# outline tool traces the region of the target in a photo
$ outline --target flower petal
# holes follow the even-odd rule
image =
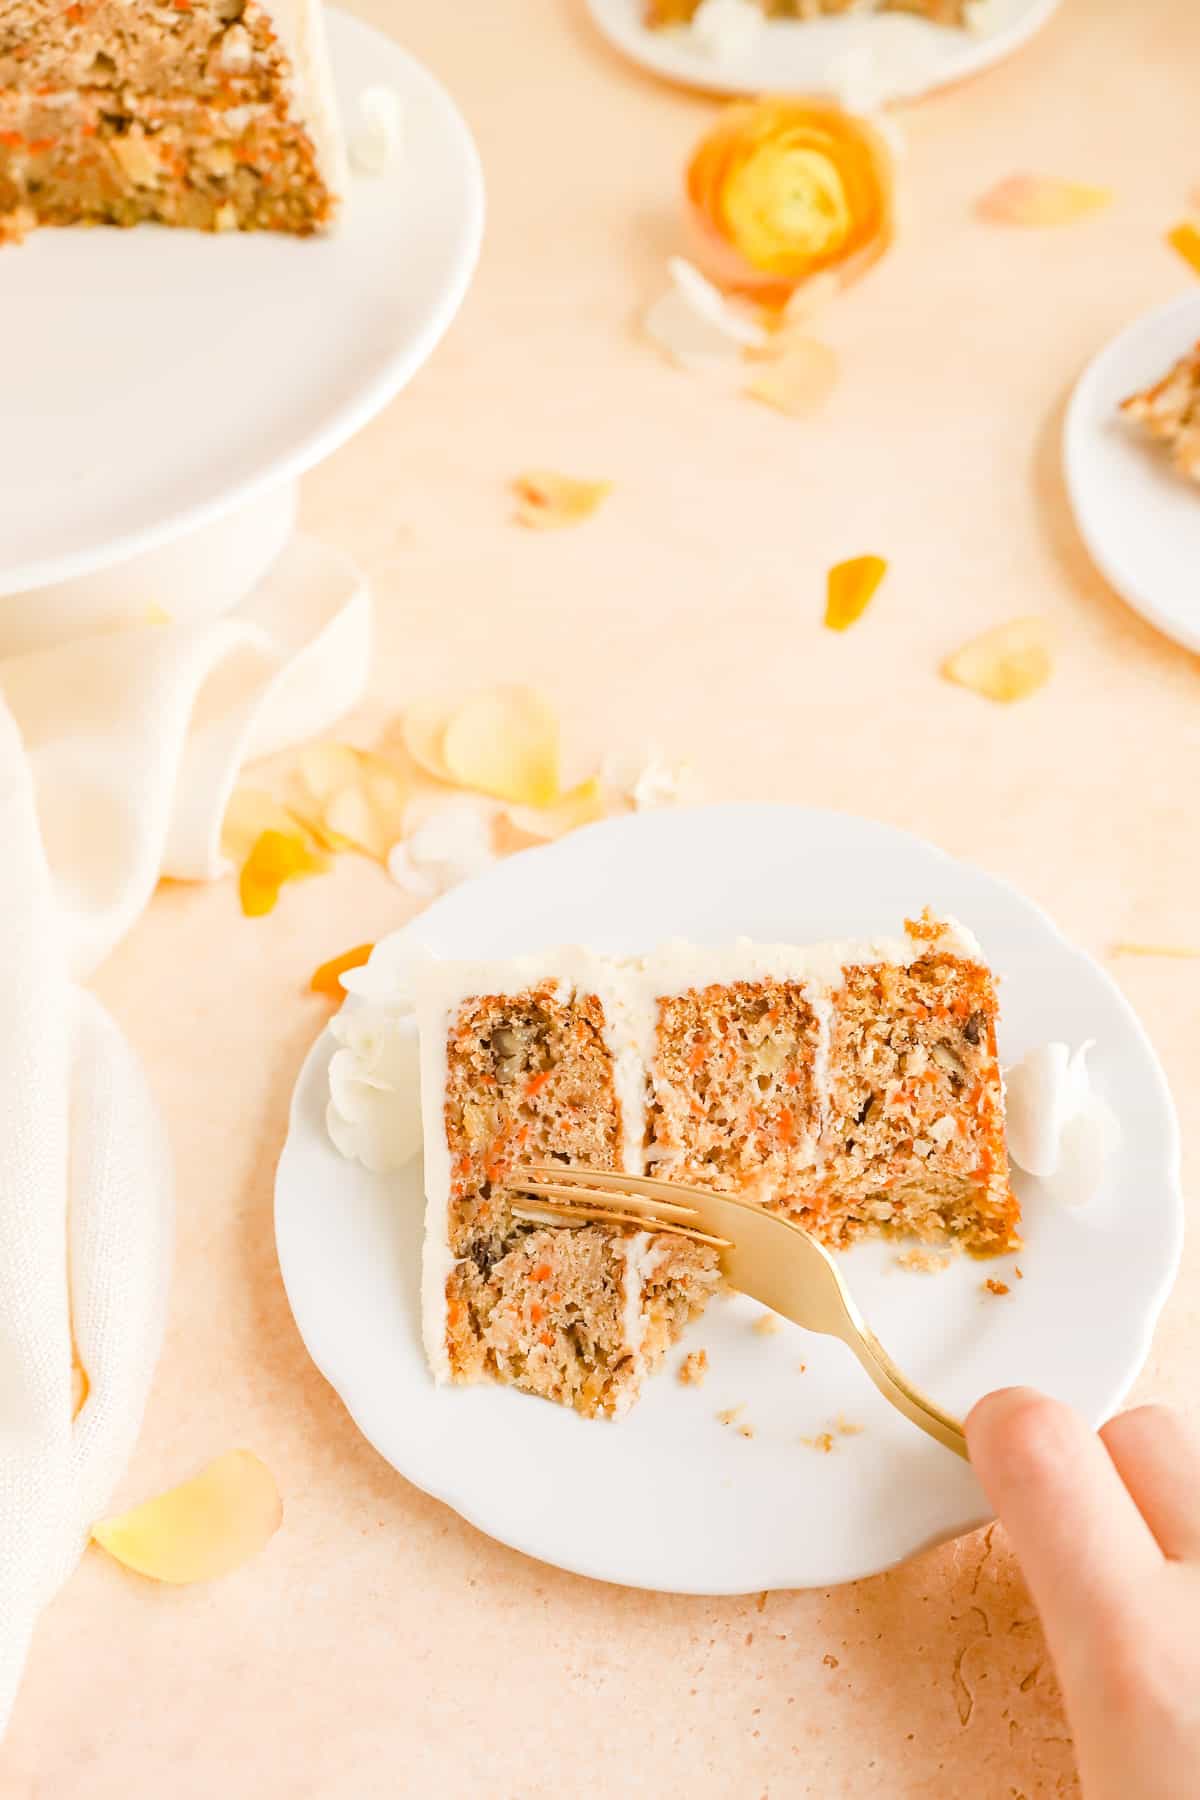
[[[1166,241],[1189,265],[1195,273],[1200,274],[1200,226],[1188,219],[1180,223],[1167,233]]]
[[[411,789],[398,766],[382,756],[335,742],[309,746],[300,756],[299,771],[304,785],[315,803],[315,817],[303,816],[315,834],[331,847],[354,849],[381,862],[401,835],[404,810],[411,796]]]
[[[827,580],[827,601],[824,622],[830,629],[843,631],[858,620],[866,609],[886,574],[888,565],[885,559],[871,554],[841,562],[829,570]]]
[[[998,702],[1012,702],[1029,696],[1045,684],[1053,670],[1048,628],[1044,620],[1032,615],[998,627],[973,640],[949,657],[943,665],[942,673],[948,679]]]
[[[1066,180],[1028,175],[1015,175],[1001,182],[980,200],[978,207],[979,215],[989,221],[1025,227],[1054,227],[1081,219],[1109,206],[1114,198],[1111,189]]]
[[[293,822],[289,832],[267,829],[256,840],[239,874],[239,894],[243,913],[249,917],[264,915],[274,910],[282,884],[286,881],[324,872],[329,868],[328,859],[310,846]]]
[[[441,698],[417,702],[407,708],[401,722],[403,742],[409,754],[417,765],[435,778],[452,784],[455,778],[444,761],[443,746],[446,725],[452,709],[450,704]]]
[[[836,384],[839,372],[838,358],[831,348],[815,339],[789,334],[782,354],[762,364],[761,371],[747,387],[746,394],[790,416],[801,417],[814,413],[825,403]]]
[[[675,256],[668,260],[668,270],[674,287],[694,314],[712,326],[724,336],[743,347],[761,347],[767,345],[769,333],[756,315],[754,309],[727,296],[686,258]]]
[[[651,305],[642,317],[642,328],[650,342],[670,361],[679,367],[694,373],[739,366],[742,352],[738,342],[695,311],[679,289],[672,286]]]
[[[340,979],[343,974],[366,964],[374,947],[372,943],[363,943],[320,965],[311,978],[310,991],[323,994],[340,1001],[344,996],[345,992]]]
[[[550,471],[534,471],[519,476],[513,484],[518,498],[517,522],[534,529],[551,529],[580,523],[593,514],[612,489],[611,481],[582,480]]]
[[[239,868],[250,854],[258,838],[268,830],[291,836],[298,835],[300,830],[296,817],[268,792],[248,785],[238,785],[231,796],[222,825],[221,840],[222,853]]]
[[[236,1450],[219,1457],[194,1478],[128,1512],[94,1525],[92,1538],[126,1567],[157,1580],[177,1584],[208,1580],[232,1571],[261,1550],[280,1526],[283,1508],[275,1481],[261,1460],[248,1450]]]
[[[603,787],[599,777],[593,776],[569,790],[550,806],[542,809],[525,806],[510,806],[506,815],[516,830],[529,837],[546,840],[557,838],[572,830],[604,818],[606,810]]]
[[[446,764],[457,783],[516,804],[547,808],[559,797],[559,722],[556,714],[543,698],[525,686],[507,686],[480,694],[467,701],[449,720],[442,745]]]

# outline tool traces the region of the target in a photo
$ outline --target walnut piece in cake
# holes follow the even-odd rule
[[[1121,412],[1139,425],[1150,439],[1164,448],[1175,467],[1190,480],[1200,483],[1200,345],[1198,341],[1158,383],[1125,399],[1121,404]]]

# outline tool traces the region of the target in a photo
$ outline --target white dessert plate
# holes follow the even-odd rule
[[[1097,568],[1122,597],[1156,627],[1192,650],[1200,651],[1200,487],[1173,468],[1168,454],[1117,413],[1122,399],[1155,383],[1200,337],[1200,288],[1191,291],[1139,318],[1109,343],[1086,368],[1074,391],[1065,420],[1063,446],[1065,478],[1078,529]]]
[[[691,87],[728,94],[829,93],[849,99],[857,91],[871,96],[871,103],[915,98],[984,70],[1020,48],[1051,18],[1060,0],[988,0],[976,29],[940,27],[922,19],[896,14],[846,16],[804,21],[771,21],[756,32],[744,54],[718,56],[688,26],[654,31],[644,25],[645,0],[586,0],[596,27],[618,50],[654,74]]]
[[[769,1336],[755,1329],[764,1309],[740,1296],[713,1303],[620,1422],[593,1421],[503,1387],[435,1388],[421,1352],[418,1289],[422,1215],[420,1160],[385,1178],[341,1159],[323,1129],[331,1035],[324,1033],[301,1071],[276,1186],[276,1241],[287,1294],[308,1349],[371,1443],[403,1475],[500,1541],[569,1571],[653,1590],[712,1593],[827,1585],[873,1574],[923,1547],[978,1526],[990,1513],[971,1469],[888,1409],[844,1347],[786,1324]],[[868,1319],[904,1369],[942,1403],[961,1413],[994,1386],[1030,1382],[1075,1404],[1095,1423],[1115,1409],[1141,1365],[1178,1262],[1182,1218],[1176,1118],[1163,1074],[1142,1029],[1112,981],[1013,888],[896,829],[844,815],[788,807],[733,806],[637,815],[574,833],[550,848],[524,853],[440,899],[409,928],[412,937],[443,956],[506,956],[579,939],[611,952],[637,952],[676,935],[714,944],[744,934],[772,942],[879,933],[931,903],[971,925],[1002,980],[1004,1059],[1051,1039],[1094,1040],[1094,1080],[1118,1112],[1125,1136],[1098,1196],[1080,1213],[1056,1208],[1025,1187],[1025,1249],[987,1264],[962,1257],[935,1275],[900,1268],[896,1243],[859,1246],[844,1261]],[[681,1387],[674,1374],[685,1351],[704,1346],[711,1366],[702,1387]],[[986,1291],[986,1277],[1009,1283],[1004,1297]],[[828,1454],[811,1442],[832,1433]],[[717,1413],[742,1408],[729,1426]]]
[[[368,421],[426,360],[461,301],[475,263],[482,231],[483,189],[478,159],[466,126],[444,90],[391,38],[330,8],[328,37],[346,134],[354,136],[359,95],[379,83],[395,91],[404,120],[402,151],[379,176],[352,175],[341,225],[329,238],[300,240],[273,234],[205,234],[143,226],[135,230],[44,230],[0,254],[0,297],[7,343],[21,350],[5,357],[0,468],[0,595],[59,582],[151,549],[316,463]]]

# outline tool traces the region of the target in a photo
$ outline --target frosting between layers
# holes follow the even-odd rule
[[[628,1174],[645,1172],[645,1073],[653,1052],[659,998],[714,984],[774,980],[804,985],[821,1025],[815,1073],[819,1082],[826,1063],[832,996],[847,965],[887,962],[907,966],[932,950],[982,962],[981,946],[966,928],[947,918],[935,938],[885,938],[835,941],[806,947],[758,944],[746,938],[715,948],[675,941],[642,958],[607,957],[580,946],[559,947],[536,955],[497,961],[442,961],[429,955],[405,963],[419,1026],[426,1204],[422,1276],[422,1334],[431,1370],[439,1383],[451,1378],[446,1338],[446,1282],[456,1263],[448,1241],[451,1162],[444,1120],[448,1034],[462,1004],[481,994],[512,994],[553,982],[568,1000],[573,994],[595,994],[601,1002],[622,1124],[621,1165]],[[641,1354],[643,1284],[649,1266],[639,1232],[627,1244],[623,1319],[628,1352]]]

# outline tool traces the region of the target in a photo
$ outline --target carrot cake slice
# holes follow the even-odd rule
[[[793,1218],[834,1248],[870,1233],[910,1234],[988,1254],[1016,1247],[1019,1212],[1008,1181],[993,979],[973,938],[952,921],[910,920],[903,939],[794,948],[740,942],[726,950],[673,944],[643,959],[617,959],[574,948],[504,964],[424,963],[414,981],[421,1051],[427,1205],[423,1276],[423,1324],[427,1354],[438,1381],[502,1381],[592,1414],[619,1414],[636,1398],[642,1380],[720,1285],[714,1251],[679,1237],[599,1226],[534,1224],[513,1215],[508,1184],[522,1163],[543,1162],[645,1173],[738,1194]]]
[[[343,162],[319,0],[5,0],[0,6],[0,227],[0,236],[16,237],[27,225],[105,223],[126,226],[147,220],[214,231],[260,228],[302,234],[323,230],[332,222],[343,181]]]
[[[965,27],[970,23],[972,6],[978,0],[751,0],[767,18],[806,20],[851,13],[898,12],[919,16],[937,25]],[[703,0],[646,0],[645,20],[651,28],[661,28],[689,23],[700,8]]]
[[[1200,345],[1198,341],[1158,383],[1125,399],[1121,405],[1122,412],[1139,425],[1150,439],[1163,446],[1177,469],[1192,480],[1200,483]]]

